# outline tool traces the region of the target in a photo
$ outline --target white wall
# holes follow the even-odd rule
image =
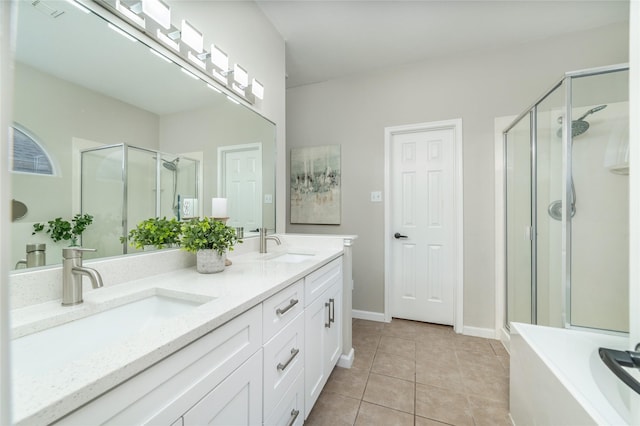
[[[520,113],[567,71],[624,62],[628,59],[628,26],[620,24],[535,42],[504,50],[476,52],[321,83],[293,88],[287,91],[287,148],[328,144],[342,144],[343,219],[341,226],[314,226],[286,225],[289,232],[347,233],[360,235],[354,255],[354,309],[377,312],[383,311],[384,260],[383,233],[384,223],[382,203],[374,204],[369,201],[370,191],[383,189],[383,131],[386,126],[459,118],[463,118],[464,208],[464,260],[464,326],[494,329],[494,170],[493,133],[494,117]]]

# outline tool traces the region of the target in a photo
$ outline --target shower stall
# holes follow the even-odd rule
[[[629,110],[628,99],[628,65],[620,65],[568,73],[503,131],[505,183],[505,236],[506,328],[512,321],[557,327],[594,329],[609,332],[628,332],[629,319],[628,270],[628,188],[629,180],[628,145]]]
[[[135,249],[120,241],[125,235],[141,221],[153,217],[162,217],[182,219],[187,217],[198,216],[197,208],[199,195],[198,180],[200,164],[198,160],[124,144],[117,144],[81,151],[81,213],[87,213],[94,216],[94,223],[83,233],[83,246],[97,249],[95,256],[102,257],[128,253]]]

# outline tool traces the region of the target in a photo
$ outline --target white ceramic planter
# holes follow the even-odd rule
[[[204,249],[202,250],[198,250],[196,254],[197,258],[196,257],[197,262],[196,267],[198,272],[207,274],[210,273],[215,273],[222,272],[225,268],[226,252],[221,255],[220,256],[216,250],[208,249]]]

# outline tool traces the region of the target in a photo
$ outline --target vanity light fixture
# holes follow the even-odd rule
[[[161,0],[142,0],[142,12],[147,16],[153,20],[166,29],[170,29],[171,25],[171,17],[170,6],[165,3]]]
[[[212,64],[216,67],[222,72],[227,72],[229,68],[229,59],[227,54],[218,47],[212,44],[211,47],[211,60]]]
[[[156,33],[156,37],[164,44],[171,48],[177,52],[180,52],[180,49],[179,42],[175,41],[169,36],[165,34],[159,29],[157,29]]]
[[[248,73],[243,67],[238,64],[234,64],[233,77],[235,83],[243,89],[248,86],[249,82],[248,77]]]
[[[200,59],[200,55],[195,55],[190,51],[189,50],[187,57],[188,55],[188,58],[193,64],[206,71],[206,63],[204,60]],[[205,57],[206,59],[206,54]]]
[[[227,54],[217,46],[212,44],[211,47],[210,59],[213,66],[212,73],[213,77],[217,80],[226,85],[228,85],[229,65],[229,59]]]
[[[183,68],[180,68],[180,70],[188,76],[196,80],[199,80],[199,77],[198,77],[194,74],[187,70]]]
[[[187,20],[182,20],[181,25],[181,40],[188,46],[198,53],[202,53],[203,49],[204,41],[203,34],[194,27]]]
[[[90,14],[90,10],[78,3],[74,0],[67,0],[68,4],[69,3],[81,11],[86,14]]]
[[[254,78],[253,78],[251,86],[251,93],[257,98],[262,100],[264,96],[264,87],[259,81]]]
[[[248,74],[246,70],[238,64],[234,64],[233,75],[232,89],[236,92],[246,98],[245,90],[248,85]]]
[[[141,16],[142,8],[142,3],[138,2],[130,6],[120,0],[116,0],[116,9],[129,19],[140,27],[145,28],[145,20],[144,16]]]
[[[117,33],[129,40],[133,42],[137,42],[137,39],[127,33],[121,29],[110,23],[107,23],[108,27]]]
[[[156,49],[149,48],[149,50],[150,52],[164,61],[168,63],[172,63],[172,61],[160,53],[155,50]]]

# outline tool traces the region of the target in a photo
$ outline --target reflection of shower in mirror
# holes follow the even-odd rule
[[[164,168],[172,172],[173,187],[172,200],[172,209],[174,214],[179,221],[180,219],[180,206],[179,195],[177,194],[178,176],[178,163],[181,158],[177,157],[170,161],[162,159],[162,164]]]

